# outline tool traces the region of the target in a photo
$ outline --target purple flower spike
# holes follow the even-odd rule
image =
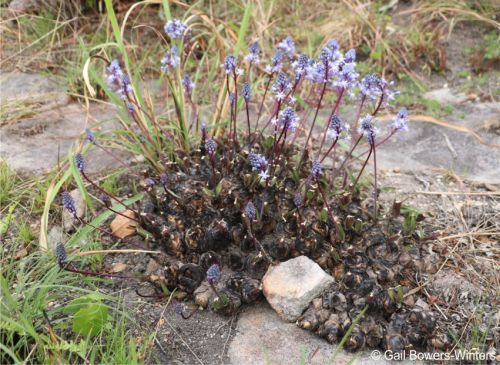
[[[350,63],[344,63],[339,73],[338,78],[333,84],[339,88],[348,89],[354,87],[357,83],[358,75],[355,69],[356,65],[353,61]]]
[[[371,144],[373,144],[375,138],[378,133],[378,129],[374,127],[373,122],[373,117],[370,115],[366,115],[361,121],[360,126],[358,130],[359,134],[364,136],[369,142]]]
[[[311,175],[312,177],[317,179],[318,178],[321,176],[322,172],[322,168],[321,163],[317,160],[316,160],[312,162]]]
[[[249,155],[249,160],[252,167],[252,170],[263,170],[267,169],[268,163],[266,159],[263,155],[252,152],[250,152]]]
[[[250,201],[246,204],[244,211],[245,215],[252,221],[256,219],[256,215],[257,213],[255,205]]]
[[[173,70],[175,70],[178,66],[180,62],[180,60],[177,47],[173,46],[170,50],[161,61],[161,68],[162,70],[167,72]]]
[[[185,75],[183,78],[182,83],[184,91],[187,95],[191,95],[195,85],[189,76],[190,75]]]
[[[361,96],[366,97],[369,99],[373,100],[377,99],[377,98],[380,93],[380,78],[377,76],[373,74],[369,74],[364,77],[361,81],[359,87]]]
[[[110,206],[111,202],[109,195],[103,192],[103,193],[100,194],[99,199],[103,202],[105,206]]]
[[[300,208],[301,207],[303,202],[301,193],[299,192],[297,192],[294,196],[293,201],[296,208]]]
[[[117,59],[113,59],[107,68],[108,76],[107,81],[108,85],[110,88],[114,88],[119,83],[123,76],[123,72]]]
[[[337,41],[335,40],[330,40],[327,45],[326,47],[328,47],[332,52],[336,52],[338,51],[340,47]]]
[[[291,58],[294,56],[295,52],[295,44],[293,39],[290,35],[277,45],[277,49],[284,54]]]
[[[62,193],[62,202],[65,209],[76,219],[77,219],[77,212],[74,200],[70,193],[66,191]]]
[[[145,186],[148,188],[153,188],[156,184],[154,180],[150,178],[145,178],[144,181]]]
[[[114,91],[118,96],[124,100],[126,100],[133,91],[133,88],[131,84],[128,76],[122,71],[118,60],[113,60],[107,68],[108,75],[107,79],[107,83],[110,89]]]
[[[75,156],[75,163],[78,170],[82,173],[84,173],[85,167],[85,162],[83,157],[81,153],[77,153]]]
[[[85,129],[86,139],[89,143],[93,143],[95,140],[95,136],[93,132],[89,129]]]
[[[55,255],[59,266],[62,267],[66,266],[67,262],[67,256],[65,248],[63,244],[62,243],[58,243],[55,249]]]
[[[264,156],[263,155],[252,152],[250,152],[249,157],[250,164],[252,167],[252,171],[259,171],[259,174],[261,181],[265,181],[269,179],[270,177],[269,173],[268,172],[268,162]]]
[[[271,88],[272,92],[276,94],[275,96],[276,100],[281,101],[285,99],[286,95],[291,88],[290,82],[286,74],[280,71],[275,82]]]
[[[206,140],[205,145],[206,152],[207,152],[209,156],[214,156],[216,152],[216,144],[214,140],[210,138]]]
[[[287,133],[290,132],[294,133],[296,129],[298,118],[296,113],[294,109],[290,107],[286,107],[282,112],[281,110],[278,121],[279,124]]]
[[[258,43],[259,42],[255,42],[250,45],[250,46],[248,50],[250,52],[245,56],[244,60],[252,64],[259,64],[260,62],[260,47]]]
[[[236,72],[236,68],[237,66],[235,57],[232,55],[230,55],[226,57],[222,66],[224,69],[226,74],[232,74]]]
[[[327,64],[331,62],[333,62],[333,53],[331,49],[327,47],[324,47],[321,51],[319,58],[322,63],[326,65]]]
[[[312,66],[308,67],[308,78],[315,82],[320,83],[327,83],[331,81],[338,73],[339,69],[339,56],[328,47],[324,47],[321,52],[319,58],[319,62],[317,62]]]
[[[248,82],[245,82],[243,86],[242,92],[243,98],[247,104],[250,100],[251,92],[250,86]]]
[[[161,173],[160,176],[160,183],[165,186],[166,184],[167,186],[168,180],[168,175],[165,173]]]
[[[128,99],[131,93],[132,94],[133,93],[133,89],[129,76],[125,74],[122,78],[121,83],[121,87],[117,92],[118,95],[124,100]]]
[[[217,284],[220,280],[221,275],[220,268],[218,264],[212,264],[208,269],[206,273],[207,277],[207,281],[212,285],[217,285]]]
[[[391,129],[395,131],[408,131],[408,125],[407,127],[408,119],[408,113],[407,109],[404,107],[399,110],[399,111],[397,115],[393,121],[390,126]]]
[[[283,54],[279,51],[277,51],[273,56],[270,64],[266,66],[265,71],[272,74],[272,73],[276,73],[281,71],[283,67],[282,61],[283,57]]]
[[[346,133],[349,129],[349,125],[345,124],[337,115],[333,115],[329,124],[327,133],[329,138],[334,139],[340,138],[341,137],[341,133],[345,131]],[[345,137],[348,138],[348,136]]]
[[[355,49],[349,49],[351,50],[347,51],[344,57],[344,62],[348,63],[352,63],[355,62],[356,58],[356,53]]]
[[[392,82],[388,82],[383,78],[381,78],[379,84],[382,96],[382,101],[385,106],[389,105],[391,101],[393,101],[395,97],[399,92],[395,91],[390,87],[392,87],[394,83]]]
[[[302,77],[306,75],[307,69],[309,65],[309,57],[304,54],[300,54],[298,58],[293,64],[293,69],[295,73],[295,79],[298,80]]]
[[[185,23],[178,19],[172,19],[166,23],[164,28],[165,32],[169,37],[173,39],[177,39],[181,38],[186,30],[187,27]]]

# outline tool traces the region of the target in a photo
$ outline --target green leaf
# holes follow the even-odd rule
[[[222,190],[222,184],[223,180],[221,180],[217,185],[215,189],[215,196],[219,196]]]
[[[172,16],[170,11],[169,2],[168,0],[162,0],[162,3],[164,12],[165,20],[167,21],[172,20]]]
[[[341,224],[337,224],[336,227],[336,228],[338,232],[338,238],[342,243],[345,239],[345,232]]]
[[[237,57],[239,52],[244,44],[244,38],[249,26],[250,19],[252,6],[250,1],[246,4],[243,19],[240,26],[238,34],[238,38],[237,43],[235,49],[234,56]]]
[[[1,236],[6,233],[10,225],[11,221],[12,215],[17,205],[17,201],[16,203],[10,205],[8,212],[6,217],[0,221],[0,236]]]
[[[326,222],[328,219],[328,213],[326,208],[323,208],[320,213],[320,220],[324,222]]]
[[[368,309],[368,305],[363,308],[363,309],[356,317],[352,322],[352,323],[348,329],[345,333],[342,339],[336,348],[333,354],[331,359],[331,363],[335,363],[335,359],[340,351],[343,349],[345,344],[350,337],[353,330],[363,317]]]
[[[203,190],[204,194],[208,196],[209,197],[214,197],[215,195],[215,193],[211,190],[207,188],[203,188]]]
[[[275,139],[271,136],[268,136],[262,143],[263,146],[267,149],[271,148],[273,144],[274,140]]]
[[[73,319],[73,330],[74,332],[84,336],[94,336],[98,334],[106,323],[108,316],[108,307],[104,304],[100,302],[91,303],[77,311]]]
[[[383,186],[380,190],[385,193],[392,192],[396,191],[396,188],[395,187],[387,186]]]
[[[403,302],[404,298],[404,290],[402,286],[399,286],[397,289],[397,295],[396,299],[397,303],[401,304]]]
[[[389,288],[388,290],[388,294],[391,300],[395,300],[395,293],[393,288]]]
[[[106,299],[106,296],[98,293],[92,293],[75,299],[70,302],[64,307],[63,312],[64,314],[73,315],[83,308],[93,303],[100,303],[100,301]]]

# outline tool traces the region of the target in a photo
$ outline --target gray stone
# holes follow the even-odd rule
[[[19,72],[0,72],[0,83],[2,86],[2,107],[14,102],[18,105],[23,104],[28,107],[36,103],[37,110],[40,110],[40,104],[48,104],[52,106],[57,105],[64,105],[68,103],[70,99],[66,92],[63,81],[53,76],[49,77],[38,74],[31,74]]]
[[[437,170],[444,174],[448,171],[452,171],[459,176],[469,181],[493,184],[500,183],[500,172],[498,161],[500,161],[500,149],[494,146],[500,144],[500,136],[492,131],[485,130],[488,124],[497,120],[500,113],[500,103],[482,103],[468,104],[463,105],[451,116],[444,118],[445,121],[459,127],[465,127],[479,134],[485,145],[469,133],[448,127],[417,120],[410,121],[408,132],[398,133],[377,149],[377,165],[382,169],[393,169],[398,166],[402,172],[413,173],[425,172],[435,174]],[[373,167],[367,167],[367,171],[373,171]],[[381,129],[386,128],[383,124]]]
[[[43,5],[43,1],[39,0],[12,0],[9,5],[9,9],[17,13],[21,13],[32,12],[40,10]]]
[[[252,306],[240,314],[236,330],[236,334],[229,346],[228,355],[231,365],[271,364],[276,365],[303,364],[346,364],[357,355],[340,350],[332,363],[332,355],[337,347],[309,331],[298,328],[295,324],[283,322],[267,304],[263,303]],[[359,356],[352,364],[367,365],[390,364],[383,359],[375,360],[370,357],[371,352],[367,351]],[[406,364],[411,362],[398,362],[398,364]]]
[[[86,126],[86,111],[79,105],[71,104],[60,107],[56,107],[21,120],[11,124],[0,126],[0,156],[6,160],[10,166],[17,171],[28,172],[46,172],[61,164],[68,155],[68,151],[73,148],[75,141],[81,139]],[[97,148],[93,148],[86,157],[87,171],[92,172],[99,171],[117,163],[114,159]],[[115,111],[95,104],[91,106],[92,119],[98,122],[101,129],[105,130],[113,127],[115,122]]]
[[[60,243],[64,243],[66,239],[63,230],[64,229],[60,226],[54,226],[49,230],[48,237],[48,243],[49,249],[53,252],[55,252],[56,246]]]
[[[462,93],[455,94],[453,90],[446,87],[442,88],[433,90],[426,92],[423,96],[424,98],[434,100],[442,104],[456,104],[464,102],[467,100],[467,96]]]
[[[318,264],[305,256],[300,256],[274,266],[270,266],[262,281],[264,295],[270,304],[280,317],[287,321],[295,321],[309,305],[310,301],[323,292],[334,280],[331,276],[325,273]]]

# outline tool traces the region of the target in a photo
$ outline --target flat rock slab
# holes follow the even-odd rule
[[[115,109],[104,105],[90,104],[90,115],[88,119],[86,111],[80,104],[71,103],[63,82],[60,78],[38,74],[31,74],[19,72],[0,72],[0,83],[2,90],[2,97],[0,103],[2,110],[2,119],[0,123],[0,158],[5,159],[14,170],[30,173],[46,172],[55,167],[67,157],[68,152],[83,134],[85,128],[98,128],[102,130],[108,130],[117,126]],[[107,167],[116,165],[116,161],[95,147],[90,152],[86,160],[90,172],[102,170]]]
[[[236,334],[229,346],[227,354],[231,365],[243,365],[266,364],[279,365],[302,364],[346,364],[356,356],[341,349],[332,363],[332,356],[336,347],[315,335],[311,332],[298,328],[295,324],[283,322],[266,303],[255,305],[240,313],[236,329]],[[352,363],[359,365],[368,365],[391,364],[383,359],[375,360],[370,357],[371,352],[365,352]],[[411,362],[396,362],[400,364],[406,364]]]
[[[300,256],[274,266],[270,266],[262,281],[263,291],[264,295],[269,303],[278,314],[282,318],[287,321],[295,321],[307,307],[312,300],[323,292],[334,280],[331,276],[325,273],[318,264],[305,256]]]
[[[82,136],[86,125],[86,113],[83,107],[76,103],[53,108],[12,124],[0,126],[0,157],[6,160],[13,169],[27,173],[46,172],[55,167],[68,156],[68,152]],[[94,147],[86,158],[87,165],[90,172],[98,171],[110,166],[118,165],[111,157]],[[97,120],[103,129],[110,128],[113,123],[115,113],[95,104],[92,108],[93,121]]]
[[[0,83],[2,86],[2,107],[9,103],[23,104],[27,105],[37,103],[37,110],[40,106],[40,104],[63,105],[68,103],[70,98],[66,93],[66,90],[62,79],[44,76],[39,74],[31,74],[19,72],[0,72]]]
[[[440,103],[444,104],[448,103],[452,104],[456,104],[464,102],[467,100],[467,96],[462,93],[455,93],[452,89],[445,87],[444,88],[431,90],[427,92],[423,96],[424,98],[434,100]]]
[[[497,122],[500,114],[500,103],[476,103],[462,105],[453,115],[443,119],[459,127],[465,127],[479,134],[485,144],[481,143],[469,133],[418,120],[409,122],[409,131],[395,135],[385,144],[377,148],[377,164],[383,169],[401,168],[401,171],[417,173],[420,171],[427,172],[437,169],[443,172],[451,171],[470,181],[494,184],[500,183],[500,150],[492,145],[500,145],[500,135],[489,129],[496,127],[491,124]],[[372,171],[371,167],[366,171]]]

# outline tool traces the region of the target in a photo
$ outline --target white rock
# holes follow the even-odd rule
[[[264,295],[269,303],[283,320],[294,322],[299,317],[313,299],[322,293],[334,280],[331,276],[325,273],[320,266],[306,256],[300,256],[274,266],[270,266],[262,281]]]
[[[456,94],[450,89],[444,86],[444,88],[432,90],[423,94],[424,98],[434,100],[442,104],[456,104],[461,103],[467,100],[467,96],[462,93]]]
[[[49,230],[48,237],[48,245],[51,251],[54,252],[56,248],[59,243],[63,243],[65,242],[65,238],[63,230],[64,229],[60,226],[54,226]]]

